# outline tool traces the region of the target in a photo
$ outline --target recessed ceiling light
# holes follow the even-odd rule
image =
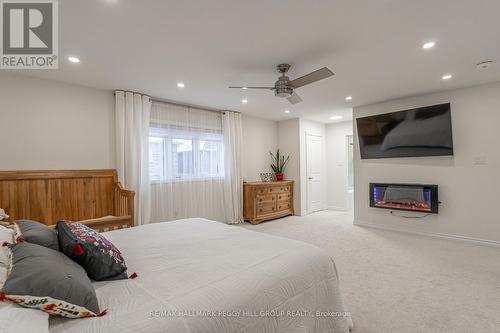
[[[70,56],[69,58],[68,56],[68,61],[72,62],[73,63],[80,63],[80,59],[78,57]]]
[[[448,80],[452,78],[453,76],[451,74],[447,74],[443,76],[442,77],[443,80]]]
[[[435,46],[435,42],[427,42],[423,44],[422,47],[424,49],[429,49],[434,47]]]
[[[249,89],[247,87],[242,87],[241,89],[245,90]]]
[[[248,101],[247,99],[243,99],[242,98],[241,103],[245,104],[249,102]]]
[[[178,84],[177,82],[177,87],[182,88],[186,87],[185,86],[185,84],[181,82],[179,82]]]
[[[353,97],[352,96],[348,96],[344,99],[348,101],[349,101],[353,99]]]
[[[331,116],[330,119],[333,120],[339,120],[343,118],[342,116]]]
[[[285,110],[284,113],[288,113],[286,114],[290,113],[290,110]]]

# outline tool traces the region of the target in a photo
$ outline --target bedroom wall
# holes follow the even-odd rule
[[[488,241],[500,245],[500,228],[498,206],[500,183],[500,150],[498,146],[500,142],[500,83],[402,99],[354,108],[354,118],[376,114],[442,103],[451,102],[453,134],[455,156],[451,157],[406,158],[371,160],[361,160],[356,132],[354,135],[355,145],[355,224],[377,226],[397,230],[414,232],[442,236],[448,236]],[[397,182],[439,184],[440,214],[422,219],[407,219],[391,215],[388,210],[370,208],[368,200],[368,182]]]
[[[338,210],[345,211],[351,209],[352,201],[348,192],[348,183],[347,179],[348,169],[348,165],[347,136],[353,134],[353,121],[342,121],[344,122],[326,124],[326,148],[327,192],[327,208],[333,210]]]
[[[284,154],[290,155],[290,160],[285,170],[285,179],[290,180],[294,180],[294,205],[295,215],[300,215],[302,210],[301,199],[300,157],[300,120],[297,118],[278,122],[278,146]]]
[[[243,136],[242,170],[244,179],[248,181],[260,181],[260,173],[265,172],[272,172],[271,167],[270,169],[271,159],[269,153],[271,151],[275,152],[278,147],[278,123],[274,121],[259,118],[243,114],[242,118]]]
[[[94,168],[114,168],[114,105],[112,92],[52,81],[38,79],[2,72],[0,78],[0,170],[8,170]]]

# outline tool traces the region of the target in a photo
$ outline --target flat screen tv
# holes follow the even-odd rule
[[[361,158],[368,159],[406,157],[437,156],[444,156],[453,155],[453,147],[450,103],[443,104],[364,117],[356,119]]]

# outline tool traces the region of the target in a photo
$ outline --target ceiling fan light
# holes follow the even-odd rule
[[[293,88],[286,86],[282,86],[276,85],[275,94],[275,96],[286,98],[290,97],[293,93]]]
[[[275,95],[279,97],[286,98],[290,97],[291,95],[291,93],[287,92],[276,92],[276,94]]]

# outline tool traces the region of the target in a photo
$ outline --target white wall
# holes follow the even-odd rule
[[[353,134],[353,121],[343,121],[345,122],[333,123],[326,125],[326,159],[327,181],[327,207],[328,209],[345,211],[351,209],[350,196],[348,193],[348,165],[347,136]]]
[[[326,166],[326,144],[325,146],[326,129],[325,124],[305,119],[300,119],[300,172],[301,194],[301,215],[307,215],[307,186],[308,182],[307,177],[307,145],[306,136],[309,134],[322,137],[323,143],[323,159],[321,163],[322,174],[324,178],[322,184],[322,195],[323,209],[326,209],[327,205],[326,198],[326,181],[327,177]]]
[[[379,104],[354,108],[354,118],[370,115],[442,103],[451,102],[454,147],[455,153],[454,157],[407,158],[372,160],[360,160],[356,134],[354,135],[355,143],[355,224],[368,224],[409,231],[450,235],[495,241],[500,242],[500,215],[498,207],[500,184],[500,83],[458,90],[397,100]],[[369,182],[399,182],[439,184],[440,214],[423,219],[406,219],[390,215],[388,211],[369,207]],[[486,165],[476,165],[480,159],[485,159]]]
[[[274,121],[264,119],[246,115],[243,115],[242,119],[243,135],[242,174],[247,181],[260,181],[260,173],[265,172],[272,172],[270,165],[272,161],[269,153],[271,150],[274,154],[278,146],[278,123]]]
[[[290,160],[285,170],[285,179],[290,180],[294,180],[294,205],[295,215],[300,215],[301,211],[301,195],[300,172],[300,145],[299,118],[278,122],[278,146],[283,153],[290,155]]]
[[[0,73],[0,170],[57,169],[114,168],[114,105],[112,92],[5,73]]]

